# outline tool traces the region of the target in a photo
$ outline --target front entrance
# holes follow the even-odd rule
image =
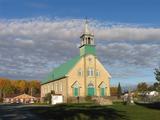
[[[74,93],[75,98],[76,97],[80,94],[77,92],[79,92],[78,88],[74,87],[76,88],[73,88],[74,90],[73,89]]]
[[[94,96],[94,88],[88,88],[88,96]]]
[[[100,92],[100,96],[106,96],[106,84],[103,82],[101,82],[100,86],[99,84]]]
[[[73,90],[73,96],[76,97],[80,95],[80,86],[78,82],[76,80],[72,86]]]
[[[101,96],[105,96],[105,88],[100,88],[100,92]]]
[[[90,96],[94,96],[95,94],[95,89],[93,84],[91,83],[89,83],[88,86],[88,94],[86,95]]]

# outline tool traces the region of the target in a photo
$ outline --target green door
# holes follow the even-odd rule
[[[78,88],[74,88],[74,96],[78,96]]]
[[[105,88],[101,88],[101,96],[105,96]]]
[[[89,87],[88,90],[88,96],[94,96],[94,88],[93,87]]]

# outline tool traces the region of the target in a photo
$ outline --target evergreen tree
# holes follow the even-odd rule
[[[157,81],[158,82],[153,85],[155,86],[157,91],[160,91],[160,67],[158,68],[156,68],[154,73],[155,75],[155,77]]]
[[[155,77],[159,84],[160,82],[160,66],[158,70],[158,68],[156,68],[154,73],[155,75]]]
[[[117,90],[117,97],[120,98],[121,98],[122,92],[121,86],[119,82]]]
[[[137,91],[140,92],[144,92],[148,90],[148,84],[145,82],[140,82],[142,83],[138,83],[137,87]]]

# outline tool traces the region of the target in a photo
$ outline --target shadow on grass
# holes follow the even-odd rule
[[[160,102],[147,103],[140,103],[136,102],[136,104],[142,106],[153,109],[157,109],[160,110]]]
[[[107,107],[105,106],[85,105],[55,105],[57,106],[49,107],[44,107],[32,108],[31,111],[45,119],[60,120],[127,120],[127,118],[124,111],[118,111],[112,108]]]

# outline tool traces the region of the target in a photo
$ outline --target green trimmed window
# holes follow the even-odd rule
[[[96,76],[100,76],[100,71],[97,70],[96,72]]]
[[[90,96],[94,96],[95,94],[95,89],[93,84],[91,83],[89,83],[88,86],[87,92],[88,94],[86,95]]]
[[[105,88],[100,88],[100,94],[101,96],[105,96]]]
[[[105,96],[106,94],[106,85],[103,81],[100,85],[100,96]]]
[[[74,90],[73,94],[76,98],[79,94],[79,88],[75,88],[77,87],[73,88],[73,92]]]
[[[89,68],[87,72],[88,72],[88,76],[94,76],[94,69],[93,68]]]
[[[83,74],[82,70],[80,68],[78,71],[78,76],[82,76]]]
[[[80,86],[78,82],[77,81],[73,84],[72,88],[73,86],[73,96],[77,97],[78,95],[79,97],[80,87]]]

